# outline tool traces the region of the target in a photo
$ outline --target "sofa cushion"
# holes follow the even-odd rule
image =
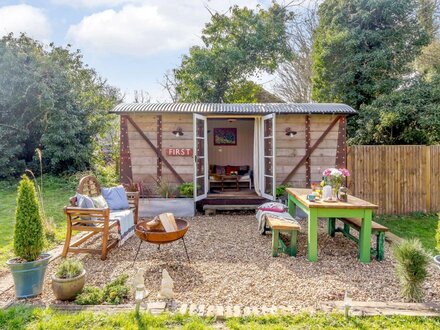
[[[259,210],[264,211],[279,212],[284,212],[287,210],[287,206],[281,203],[275,202],[268,202],[261,205],[256,209]]]
[[[107,203],[109,208],[112,210],[119,210],[126,209],[130,208],[126,192],[123,186],[121,184],[120,186],[108,188],[102,188],[102,194]]]
[[[232,166],[228,165],[227,167],[226,165],[226,175],[231,175],[231,172],[235,172],[235,174],[238,174],[238,172],[240,168],[239,166]]]
[[[225,167],[226,166],[215,165],[215,174],[220,175],[224,175],[226,174]]]
[[[76,193],[76,197],[77,203],[76,201],[76,206],[80,208],[95,208],[93,201],[89,196]]]
[[[91,198],[92,200],[95,208],[107,208],[109,207],[106,201],[102,195],[98,195],[100,196],[92,197]]]
[[[242,175],[249,174],[249,168],[251,167],[247,166],[239,166],[238,173],[238,175]]]

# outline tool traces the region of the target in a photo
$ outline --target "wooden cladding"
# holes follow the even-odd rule
[[[440,146],[423,146],[410,145],[406,146],[352,146],[348,148],[348,168],[351,173],[348,182],[348,187],[354,195],[375,204],[379,205],[378,214],[401,214],[419,211],[424,212],[436,212],[440,210]]]
[[[133,180],[132,169],[129,140],[128,133],[127,120],[127,116],[124,115],[120,117],[120,177],[121,183],[126,184],[130,183]]]

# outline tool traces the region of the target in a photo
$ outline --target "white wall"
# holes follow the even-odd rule
[[[232,166],[247,165],[253,168],[253,153],[254,119],[238,119],[229,123],[227,118],[222,118],[220,119],[208,119],[208,159],[210,165],[234,165]],[[237,128],[237,146],[214,146],[213,139],[213,128]]]

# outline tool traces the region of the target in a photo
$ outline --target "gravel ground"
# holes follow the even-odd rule
[[[77,255],[84,263],[87,272],[87,283],[100,286],[123,273],[127,273],[132,279],[138,267],[145,270],[145,284],[150,293],[148,300],[155,302],[160,285],[160,270],[166,268],[175,282],[176,303],[185,303],[254,306],[282,306],[291,305],[298,309],[317,306],[322,301],[342,300],[347,289],[356,301],[386,301],[397,302],[402,301],[399,294],[399,283],[394,274],[393,262],[388,243],[385,252],[385,260],[381,262],[373,261],[367,265],[361,264],[357,258],[357,246],[352,242],[338,233],[335,238],[330,238],[325,232],[325,222],[320,220],[320,230],[318,239],[319,251],[319,261],[315,263],[308,262],[306,257],[307,237],[306,232],[307,224],[306,220],[301,221],[302,229],[298,239],[298,255],[295,259],[282,254],[277,258],[271,257],[271,235],[262,236],[257,231],[257,225],[254,214],[244,213],[210,216],[199,216],[189,219],[190,229],[185,237],[191,263],[187,262],[181,241],[162,246],[160,252],[155,245],[143,243],[134,268],[132,264],[139,240],[136,236],[127,241],[122,247],[111,250],[106,261],[101,261],[99,256],[85,254]],[[430,265],[430,276],[426,284],[426,302],[440,302],[440,272]],[[49,265],[43,294],[39,297],[27,301],[33,303],[62,303],[55,300],[50,287],[50,277],[59,263],[59,259]],[[0,302],[14,298],[13,289],[0,296]]]

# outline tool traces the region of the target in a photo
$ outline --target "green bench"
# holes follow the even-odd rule
[[[336,232],[340,232],[346,237],[355,241],[358,245],[359,239],[350,233],[350,228],[352,228],[359,232],[360,232],[362,224],[362,219],[358,218],[337,218],[344,224],[342,228],[340,227],[336,227],[336,218],[329,218],[328,223],[328,232],[330,236],[334,237]],[[377,223],[372,220],[372,235],[376,235],[376,249],[372,248],[372,254],[376,256],[376,260],[380,261],[384,259],[385,232],[386,232],[390,229]]]
[[[267,215],[266,218],[266,223],[272,232],[272,256],[277,258],[279,251],[287,254],[290,256],[296,256],[297,252],[297,233],[301,228],[298,222],[285,220]],[[290,242],[289,247],[286,247],[280,236],[281,231],[290,234]]]

